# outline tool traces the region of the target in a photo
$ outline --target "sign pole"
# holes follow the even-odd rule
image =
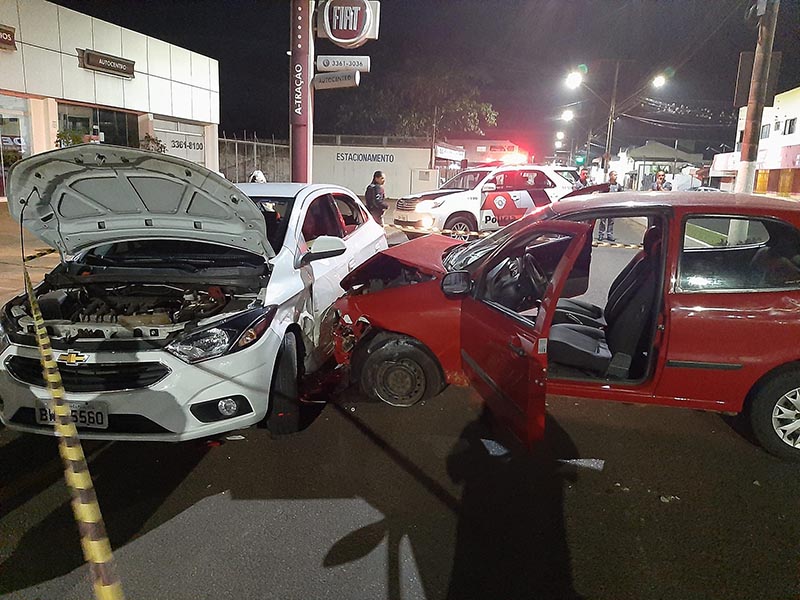
[[[314,12],[315,0],[292,0],[290,22],[291,37],[290,86],[289,108],[291,117],[290,124],[291,182],[307,183],[311,182],[313,134],[313,93],[311,84],[313,79],[313,63],[314,55],[311,22]]]

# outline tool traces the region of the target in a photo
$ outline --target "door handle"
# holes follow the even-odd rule
[[[527,355],[526,354],[525,350],[521,347],[517,345],[512,341],[507,344],[507,347],[518,356],[523,358]]]

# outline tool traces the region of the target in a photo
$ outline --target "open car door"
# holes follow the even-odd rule
[[[470,381],[486,401],[493,415],[529,447],[543,436],[545,419],[545,398],[547,386],[547,340],[556,304],[576,261],[587,244],[591,243],[592,224],[562,221],[545,221],[535,223],[518,232],[490,255],[475,269],[473,293],[463,299],[461,323],[462,363]]]

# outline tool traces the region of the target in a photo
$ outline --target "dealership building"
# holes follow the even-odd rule
[[[42,0],[0,0],[0,139],[3,143],[0,158],[0,196],[5,195],[5,178],[10,164],[22,158],[53,149],[62,143],[93,142],[133,147],[158,146],[169,155],[180,156],[218,171],[219,69],[217,60]]]

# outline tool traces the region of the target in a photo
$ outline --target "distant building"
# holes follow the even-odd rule
[[[800,87],[775,96],[773,106],[764,107],[757,159],[757,171],[754,189],[755,193],[770,193],[785,196],[800,197],[800,127],[797,122],[800,115]],[[734,189],[735,179],[741,158],[741,148],[744,132],[747,108],[743,106],[739,111],[735,152],[716,154],[709,174],[713,184],[730,191]]]
[[[0,0],[0,143],[0,196],[4,195],[5,174],[12,163],[24,157],[54,149],[58,143],[93,142],[135,147],[149,143],[152,150],[159,140],[167,154],[182,157],[218,170],[219,68],[216,60],[43,0]]]
[[[617,171],[619,179],[626,188],[638,190],[649,190],[657,171],[664,171],[676,190],[701,184],[696,180],[682,176],[686,167],[700,167],[703,163],[703,153],[691,153],[683,150],[678,142],[672,146],[655,141],[648,140],[643,146],[635,147],[620,151],[619,155],[611,159],[609,169]]]

